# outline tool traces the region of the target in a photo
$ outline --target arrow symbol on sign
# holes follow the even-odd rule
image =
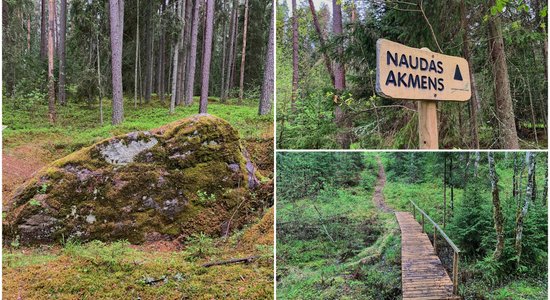
[[[456,65],[455,73],[454,76],[454,80],[463,81],[463,77],[462,77],[460,69],[458,65]]]

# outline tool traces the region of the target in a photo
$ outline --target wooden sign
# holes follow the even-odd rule
[[[409,47],[384,39],[378,39],[377,44],[377,61],[376,92],[383,97],[396,99],[419,100],[460,101],[468,101],[471,97],[470,79],[468,62],[464,58],[449,56],[429,51],[428,49],[418,49]]]

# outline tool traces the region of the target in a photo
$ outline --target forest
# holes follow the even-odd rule
[[[333,299],[337,298],[388,299],[401,299],[405,284],[402,280],[402,234],[396,218],[398,212],[412,213],[411,200],[440,226],[461,251],[458,266],[458,295],[466,299],[547,299],[548,223],[547,182],[548,174],[546,152],[463,152],[459,153],[441,152],[389,153],[385,152],[351,153],[326,152],[304,153],[277,153],[277,298],[282,299]],[[452,249],[438,233],[436,253],[448,274],[452,274]],[[432,243],[435,228],[426,220],[425,230]],[[421,223],[420,213],[416,211],[416,222]]]
[[[307,1],[281,1],[277,5],[276,55],[277,105],[277,148],[290,149],[382,149],[386,148],[409,149],[418,148],[418,109],[415,101],[388,99],[376,93],[376,41],[382,38],[416,48],[427,48],[434,52],[466,58],[470,67],[470,75],[472,96],[468,102],[437,101],[437,117],[439,129],[439,147],[443,149],[539,149],[547,147],[547,2],[538,0],[493,0],[489,1],[467,0],[448,1],[422,0],[400,1],[389,0],[379,1]]]
[[[3,0],[2,5],[2,58],[2,136],[3,296],[16,299],[265,299],[273,296],[273,142],[274,34],[275,6],[270,0],[237,0],[231,1],[197,0],[128,1],[120,0]]]

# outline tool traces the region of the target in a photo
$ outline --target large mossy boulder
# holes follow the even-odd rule
[[[196,115],[148,132],[135,132],[102,141],[54,162],[42,170],[32,179],[17,190],[10,201],[3,229],[5,243],[16,240],[23,244],[53,243],[73,238],[83,241],[96,239],[105,241],[126,239],[133,243],[176,238],[200,232],[212,235],[226,234],[232,229],[238,228],[256,218],[261,208],[271,201],[270,185],[261,183],[261,176],[240,141],[238,132],[222,119],[209,115]]]

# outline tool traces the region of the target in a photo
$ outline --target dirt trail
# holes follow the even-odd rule
[[[375,187],[375,191],[373,197],[373,201],[376,206],[381,210],[385,212],[394,212],[394,210],[387,206],[384,199],[383,190],[384,187],[386,182],[386,177],[383,164],[381,162],[379,157],[377,157],[377,160],[379,168],[377,182]]]
[[[33,176],[34,173],[39,170],[45,165],[50,156],[47,152],[35,145],[24,145],[8,151],[3,150],[2,165],[2,184],[3,197],[2,201],[4,209],[7,207],[7,202],[14,190],[20,185]]]

